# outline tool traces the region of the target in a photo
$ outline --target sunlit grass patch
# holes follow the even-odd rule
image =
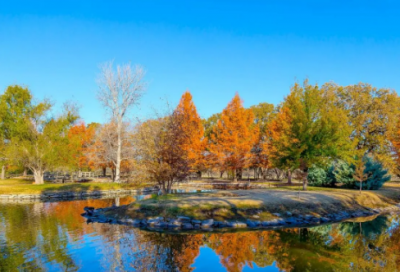
[[[10,179],[6,180],[0,180],[0,194],[38,194],[56,192],[73,192],[88,191],[109,190],[128,189],[132,189],[141,188],[146,186],[146,184],[136,184],[114,183],[98,183],[94,182],[78,183],[73,183],[59,184],[47,183],[40,185],[35,185],[32,180]]]

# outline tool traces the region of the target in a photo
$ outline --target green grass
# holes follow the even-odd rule
[[[98,183],[92,182],[78,183],[56,184],[46,182],[45,184],[41,185],[35,185],[32,180],[14,179],[9,179],[7,180],[0,180],[0,194],[38,194],[54,192],[74,192],[89,191],[106,190],[129,189],[135,189],[145,187],[150,185],[147,184],[129,184],[107,183]]]

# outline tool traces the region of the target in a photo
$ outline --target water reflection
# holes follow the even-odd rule
[[[159,271],[237,271],[265,269],[272,271],[400,271],[400,231],[398,215],[380,216],[369,222],[348,222],[339,224],[327,225],[312,228],[290,229],[275,231],[257,231],[234,233],[176,234],[167,234],[144,231],[126,226],[102,224],[87,224],[84,218],[80,216],[85,206],[102,207],[127,204],[136,200],[133,196],[116,199],[77,200],[61,202],[22,204],[0,204],[0,271],[30,270],[41,271]]]

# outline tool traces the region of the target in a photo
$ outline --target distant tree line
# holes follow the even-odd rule
[[[183,180],[193,173],[201,174],[211,170],[226,173],[235,181],[241,178],[244,170],[254,170],[254,177],[265,177],[268,170],[277,169],[287,174],[289,184],[293,172],[299,173],[305,190],[308,185],[333,186],[337,183],[358,186],[364,177],[357,169],[361,167],[366,180],[371,180],[371,169],[377,167],[385,172],[378,184],[388,180],[388,173],[397,174],[399,170],[400,146],[400,100],[396,92],[388,89],[378,89],[363,83],[347,86],[341,86],[331,83],[313,85],[306,81],[302,84],[295,83],[289,93],[278,106],[263,102],[246,109],[237,93],[223,111],[201,120],[189,91],[185,92],[176,108],[160,116],[143,121],[135,121],[131,109],[139,103],[146,86],[144,79],[145,71],[139,66],[118,66],[114,70],[112,62],[103,66],[99,82],[99,99],[108,111],[110,120],[103,124],[92,123],[87,125],[79,118],[78,109],[66,103],[62,112],[56,114],[52,112],[52,104],[47,100],[35,101],[29,89],[21,86],[9,86],[0,97],[0,161],[3,179],[7,169],[29,169],[33,174],[37,184],[43,183],[43,172],[58,169],[67,169],[71,171],[81,171],[91,169],[111,169],[114,182],[129,181],[145,181],[156,182],[167,192],[174,182]],[[382,185],[373,186],[367,181],[363,186],[367,189],[376,189]],[[353,169],[343,176],[339,174],[344,168]]]

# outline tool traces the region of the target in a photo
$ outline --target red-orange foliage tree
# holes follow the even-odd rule
[[[204,128],[201,119],[198,114],[195,106],[192,100],[192,96],[190,92],[186,91],[182,96],[180,101],[178,105],[173,114],[179,127],[178,144],[181,149],[186,153],[186,158],[191,171],[198,171],[202,170],[204,163],[204,151],[205,147],[204,132]]]
[[[76,169],[81,170],[89,167],[89,159],[87,156],[87,150],[94,140],[95,128],[91,126],[86,127],[84,122],[71,127],[68,133],[69,142],[69,146],[71,153],[70,160],[71,158],[71,164],[72,168]]]
[[[230,170],[233,172],[234,181],[237,181],[237,171],[249,166],[250,165],[252,156],[251,151],[258,138],[259,130],[257,126],[254,126],[254,116],[252,110],[243,108],[243,103],[238,94],[236,94],[232,100],[223,111],[220,119],[215,127],[214,127],[209,146],[210,156],[219,168]]]

